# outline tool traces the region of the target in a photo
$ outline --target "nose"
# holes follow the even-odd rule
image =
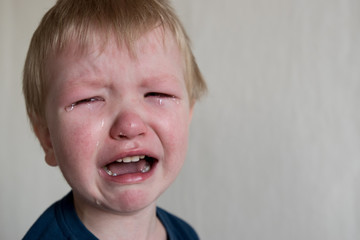
[[[132,139],[145,134],[147,129],[146,125],[140,115],[130,110],[127,110],[120,113],[119,114],[114,121],[112,126],[110,130],[110,134],[112,138],[117,140],[124,139]]]

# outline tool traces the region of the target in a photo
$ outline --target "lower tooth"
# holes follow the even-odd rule
[[[108,175],[112,175],[112,172],[106,167],[103,168]]]
[[[115,173],[111,173],[113,172],[106,167],[104,167],[104,169],[108,175],[113,176],[117,176],[117,174]]]
[[[151,167],[151,166],[147,161],[146,163],[141,170],[142,173],[146,173],[146,172],[150,171]],[[118,174],[114,173],[106,167],[104,167],[105,172],[109,175],[114,177],[118,176],[116,175]]]
[[[141,170],[142,173],[145,173],[149,171],[151,167],[149,163],[147,161],[146,163]]]

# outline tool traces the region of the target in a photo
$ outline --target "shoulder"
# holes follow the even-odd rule
[[[37,239],[46,240],[67,240],[82,239],[93,240],[97,239],[94,235],[87,230],[78,217],[75,210],[73,202],[73,196],[71,191],[70,193],[60,200],[49,207],[37,220],[26,234],[22,240],[39,240]]]
[[[63,233],[58,223],[57,214],[57,208],[59,207],[60,203],[61,202],[56,202],[49,207],[36,221],[29,230],[24,237],[23,240],[44,239],[67,239],[65,235]]]
[[[197,234],[193,228],[186,222],[178,217],[158,207],[157,210],[157,216],[160,220],[164,226],[167,232],[169,240],[175,240],[179,239],[184,240],[198,240],[199,238]]]

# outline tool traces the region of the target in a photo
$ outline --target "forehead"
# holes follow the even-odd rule
[[[85,35],[80,35],[76,36],[72,34],[72,30],[64,34],[66,36],[63,41],[57,43],[48,54],[47,60],[50,61],[59,57],[87,57],[96,53],[100,54],[110,45],[115,44],[119,50],[130,55],[132,58],[136,59],[138,54],[150,49],[162,49],[167,50],[175,48],[177,51],[181,49],[180,42],[175,38],[173,33],[167,28],[162,25],[159,25],[141,35],[130,36],[133,34],[128,34],[124,35],[115,31],[110,32],[105,30],[92,29],[90,28]]]
[[[178,71],[182,76],[184,71],[184,59],[182,55],[178,44],[171,32],[161,27],[157,27],[143,35],[135,41],[129,44],[119,40],[114,34],[103,37],[103,34],[94,32],[85,43],[77,40],[72,39],[62,48],[50,55],[47,62],[46,75],[48,80],[57,78],[62,74],[61,78],[66,78],[70,75],[75,78],[90,71],[94,72],[103,70],[101,65],[96,64],[100,62],[107,67],[115,65],[111,62],[115,59],[123,59],[122,63],[129,62],[133,62],[143,69],[148,69],[148,71],[164,71],[164,65],[168,63],[166,61],[171,60],[171,66],[176,69],[169,68],[168,71]],[[76,64],[69,64],[70,61]],[[155,67],[157,63],[159,68]],[[118,65],[115,67],[122,67]]]

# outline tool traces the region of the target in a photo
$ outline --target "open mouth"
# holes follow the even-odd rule
[[[113,177],[120,176],[125,174],[142,173],[146,173],[150,171],[154,164],[157,160],[151,157],[143,155],[139,156],[134,156],[122,158],[110,163],[103,167],[103,168],[108,175]]]

